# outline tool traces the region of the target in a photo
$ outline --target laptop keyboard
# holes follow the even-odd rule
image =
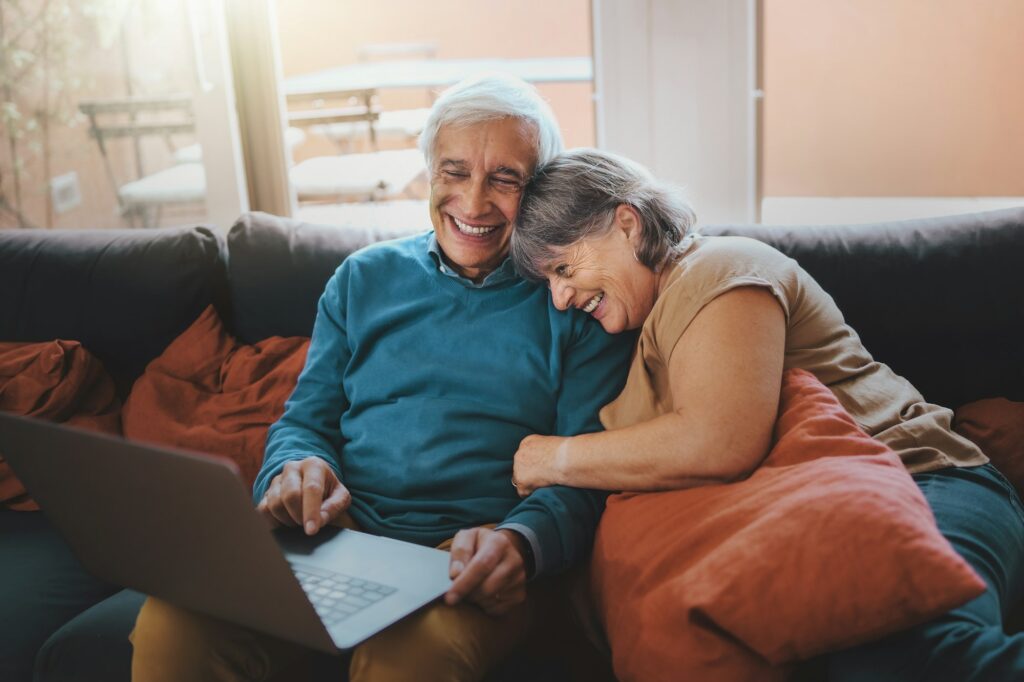
[[[303,564],[291,563],[293,571],[324,624],[329,627],[347,619],[364,609],[394,593],[397,588]]]

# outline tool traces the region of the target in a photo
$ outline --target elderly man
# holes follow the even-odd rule
[[[520,500],[511,482],[512,458],[522,437],[534,432],[569,435],[598,429],[597,410],[618,395],[633,339],[610,337],[581,311],[567,316],[553,308],[546,291],[519,278],[506,255],[523,188],[535,169],[561,151],[561,138],[551,112],[532,87],[516,79],[491,76],[459,83],[437,99],[420,142],[430,171],[432,233],[370,247],[348,257],[329,282],[320,301],[306,365],[282,417],[269,431],[264,465],[254,488],[258,507],[274,524],[301,525],[309,535],[331,523],[426,545],[450,547],[452,587],[442,600],[367,640],[354,651],[349,668],[352,680],[479,680],[521,643],[538,615],[537,578],[565,570],[586,555],[604,503],[601,494],[552,486]],[[142,609],[133,636],[135,680],[266,679],[305,653],[301,647],[222,623],[151,598]]]

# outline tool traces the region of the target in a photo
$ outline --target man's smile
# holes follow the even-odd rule
[[[469,236],[483,236],[492,233],[503,225],[472,225],[462,221],[449,214],[459,232]]]

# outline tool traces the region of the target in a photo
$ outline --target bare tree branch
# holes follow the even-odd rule
[[[5,197],[0,196],[0,211],[3,211],[15,217],[18,223],[18,228],[29,229],[34,229],[38,227],[30,221],[22,212],[8,202]]]

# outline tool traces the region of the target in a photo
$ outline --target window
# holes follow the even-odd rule
[[[219,50],[224,38],[219,3],[93,0],[5,0],[0,6],[0,61],[2,65],[2,143],[0,147],[0,227],[151,227],[233,219],[245,205],[241,170],[233,164],[230,101]]]
[[[287,99],[295,163],[289,175],[299,201],[298,217],[312,222],[350,224],[370,221],[380,226],[430,227],[425,202],[429,191],[416,141],[432,101],[442,89],[475,72],[497,70],[515,73],[534,83],[553,108],[568,147],[595,144],[590,6],[587,0],[535,0],[517,3],[483,3],[466,0],[426,3],[416,0],[394,0],[386,3],[326,2],[315,0],[279,0],[276,9],[284,81],[281,87]]]

